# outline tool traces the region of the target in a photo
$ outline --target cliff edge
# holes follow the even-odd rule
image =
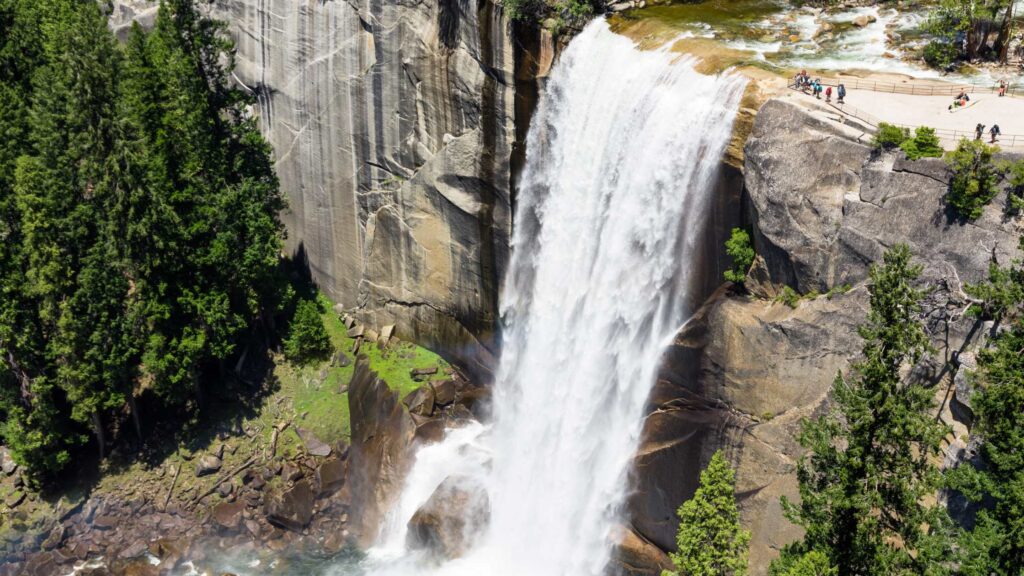
[[[953,454],[963,448],[970,423],[958,409],[954,381],[960,353],[975,349],[991,327],[963,314],[967,305],[962,286],[985,278],[991,260],[1004,265],[1017,256],[1021,222],[1005,217],[1005,193],[995,199],[976,222],[961,223],[948,212],[944,200],[950,176],[942,159],[906,160],[900,152],[879,154],[860,141],[862,135],[783,98],[770,99],[760,109],[745,148],[745,203],[759,256],[748,278],[751,295],[723,285],[682,329],[664,355],[658,381],[651,394],[635,466],[635,488],[628,505],[635,533],[664,550],[675,549],[676,507],[694,494],[701,470],[716,450],[722,449],[737,469],[738,495],[744,524],[753,532],[750,556],[751,574],[764,574],[780,548],[800,535],[799,529],[783,519],[779,496],[798,497],[795,467],[801,453],[796,441],[800,420],[824,409],[833,377],[859,355],[861,342],[856,330],[868,310],[867,271],[893,243],[907,243],[924,270],[922,280],[927,290],[923,318],[936,351],[912,372],[935,389],[941,418],[954,428],[947,451]],[[793,307],[773,299],[784,285],[805,295]],[[657,573],[653,566],[629,573]]]

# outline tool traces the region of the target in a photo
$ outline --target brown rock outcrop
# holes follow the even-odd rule
[[[434,492],[428,500],[410,519],[407,542],[411,549],[424,548],[436,555],[448,559],[459,558],[471,544],[473,537],[482,532],[489,519],[489,505],[487,492],[470,478],[454,476],[446,479]]]
[[[274,524],[290,530],[299,531],[308,525],[314,514],[315,495],[307,480],[300,480],[293,486],[282,493],[271,498],[267,503],[266,510],[268,520]]]
[[[351,494],[353,526],[360,542],[366,546],[375,539],[382,516],[397,496],[410,463],[410,448],[417,429],[398,393],[394,391],[371,370],[366,357],[359,357],[356,362],[348,393],[351,422],[351,442],[348,471],[348,488]]]
[[[674,570],[674,566],[667,554],[654,544],[646,540],[629,527],[620,527],[616,532],[617,544],[613,552],[608,572],[613,576],[661,576],[663,570]]]
[[[674,510],[695,492],[700,472],[716,449],[723,449],[737,470],[737,489],[744,524],[755,534],[751,544],[751,565],[765,566],[778,547],[800,534],[782,518],[778,498],[783,495],[795,496],[795,460],[799,451],[795,440],[800,419],[812,414],[824,401],[833,378],[859,350],[860,342],[855,329],[866,311],[866,290],[861,288],[831,299],[821,297],[792,309],[785,305],[732,296],[724,286],[687,322],[663,357],[659,377],[649,400],[640,446],[635,462],[635,489],[628,502],[633,524],[639,534],[664,550],[674,550],[677,521]]]

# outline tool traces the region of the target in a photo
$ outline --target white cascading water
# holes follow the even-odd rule
[[[641,51],[599,19],[574,38],[555,67],[529,131],[527,160],[518,197],[512,257],[503,292],[504,346],[496,382],[493,423],[450,431],[444,442],[420,450],[402,497],[383,530],[380,546],[371,553],[371,573],[512,576],[588,576],[602,573],[610,557],[612,537],[628,487],[628,469],[637,445],[643,410],[663,348],[687,317],[697,283],[692,274],[705,225],[707,206],[745,82],[739,75],[707,76],[695,72],[691,63],[668,51]],[[404,550],[407,521],[449,474],[465,478],[484,488],[490,501],[490,521],[462,558],[430,567]]]

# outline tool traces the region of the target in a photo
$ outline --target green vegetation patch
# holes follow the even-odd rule
[[[355,357],[352,352],[356,339],[347,336],[348,331],[341,318],[332,308],[332,303],[322,293],[318,297],[320,316],[334,352],[327,358],[302,364],[279,360],[274,373],[281,387],[276,396],[282,396],[290,402],[295,417],[294,424],[311,431],[324,442],[347,441],[350,435],[350,419],[347,392],[340,392],[346,388],[353,374]],[[363,342],[358,354],[368,357],[371,369],[403,397],[425,383],[413,379],[410,373],[413,369],[435,367],[439,370],[429,379],[442,380],[449,377],[450,365],[435,353],[409,342],[400,341],[382,349],[377,343]],[[286,451],[298,443],[293,432],[288,432],[279,439]],[[339,351],[349,360],[348,366],[341,366],[336,360]]]
[[[733,228],[731,232],[731,237],[725,244],[727,253],[732,260],[732,267],[724,272],[724,278],[729,281],[742,285],[745,281],[747,273],[753,263],[755,256],[755,251],[751,244],[751,239],[749,234],[744,230],[740,228]]]

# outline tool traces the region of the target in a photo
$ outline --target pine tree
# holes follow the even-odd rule
[[[285,206],[270,160],[269,148],[245,108],[251,100],[228,82],[233,61],[233,50],[221,24],[202,17],[189,0],[167,0],[161,4],[154,31],[148,35],[144,49],[129,46],[133,81],[136,122],[147,138],[144,156],[154,164],[155,189],[168,195],[159,203],[174,215],[175,226],[160,239],[167,248],[149,284],[160,292],[146,308],[151,329],[145,343],[144,366],[155,378],[157,391],[169,400],[182,401],[191,391],[201,404],[204,394],[200,377],[204,364],[222,361],[234,352],[235,341],[252,320],[258,320],[272,306],[280,283],[277,272],[283,230],[278,214]],[[160,72],[155,77],[145,74],[151,68]]]
[[[965,534],[961,544],[966,551],[960,572],[966,576],[1018,576],[1024,563],[1024,262],[1018,261],[1010,268],[992,267],[988,282],[966,289],[971,295],[984,300],[978,312],[1005,326],[978,355],[978,371],[971,377],[977,391],[971,402],[977,419],[972,432],[981,435],[984,466],[978,469],[965,464],[953,471],[954,485],[976,502],[987,498],[995,504],[980,511],[973,530]]]
[[[293,318],[289,327],[289,332],[284,344],[285,354],[289,359],[300,363],[326,356],[331,350],[330,340],[320,314],[319,306],[315,300],[301,300],[298,304]]]
[[[833,390],[833,408],[827,415],[804,423],[800,438],[801,445],[811,453],[797,465],[801,503],[783,502],[787,517],[807,531],[803,540],[788,546],[772,567],[772,574],[780,575],[800,557],[814,551],[824,554],[843,576],[870,574],[946,574],[951,556],[951,523],[942,505],[925,503],[936,495],[943,479],[935,464],[947,428],[935,419],[934,391],[920,383],[903,379],[904,371],[917,363],[930,347],[919,317],[921,292],[912,286],[922,268],[911,264],[909,248],[899,244],[885,253],[883,266],[873,266],[870,272],[870,314],[859,332],[864,341],[863,358],[854,364],[848,376],[837,375]]]
[[[21,282],[14,299],[24,312],[4,329],[23,335],[3,338],[9,364],[22,385],[20,405],[10,407],[9,417],[16,423],[6,429],[16,457],[38,464],[43,471],[52,471],[68,459],[68,450],[83,440],[74,423],[90,422],[103,449],[100,411],[116,405],[117,383],[105,380],[103,351],[94,348],[87,333],[100,329],[88,319],[79,321],[72,316],[84,308],[96,309],[95,294],[84,295],[80,273],[97,241],[102,224],[106,165],[113,141],[112,126],[117,50],[97,3],[56,1],[48,5],[39,22],[41,53],[45,61],[33,69],[26,130],[28,143],[15,163],[12,191],[19,245],[17,268],[10,273]],[[108,305],[124,295],[109,295]]]
[[[748,549],[750,534],[740,526],[739,515],[735,499],[735,474],[719,450],[713,456],[706,469],[700,475],[700,485],[693,497],[682,505],[677,512],[680,522],[677,537],[677,552],[670,554],[678,572],[663,572],[663,576],[682,574],[689,576],[742,576],[746,574]]]
[[[37,476],[55,472],[71,461],[91,432],[102,454],[110,431],[127,403],[138,423],[134,398],[143,382],[171,405],[186,406],[186,398],[202,399],[204,375],[223,365],[241,340],[262,326],[280,306],[282,285],[279,266],[283,229],[278,213],[285,208],[267,146],[248,110],[253,100],[228,81],[234,56],[222,24],[201,16],[189,0],[162,1],[153,32],[134,27],[125,46],[118,45],[108,27],[102,3],[79,0],[0,0],[0,279],[0,432],[18,460]]]

